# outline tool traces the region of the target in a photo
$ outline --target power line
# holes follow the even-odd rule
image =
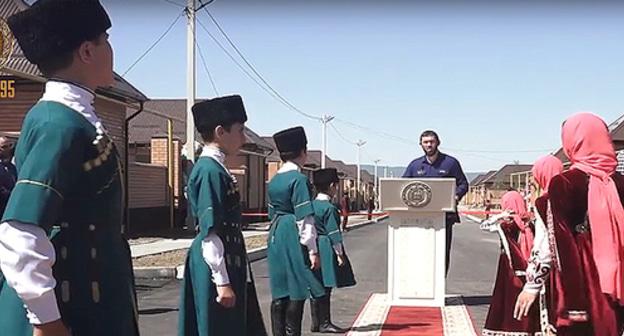
[[[370,159],[374,164],[374,161],[378,160],[378,158],[376,158],[370,154],[366,148],[363,148],[363,153],[364,151],[365,156],[369,157],[367,158]]]
[[[202,7],[211,20],[229,44],[248,67],[257,77],[273,94],[272,96],[278,98],[287,106],[292,110],[302,115],[311,119],[320,120],[321,118],[305,113],[292,104],[271,86],[241,51],[234,42],[228,35],[216,19],[205,6],[205,3]],[[337,118],[337,120],[353,127],[375,133],[384,137],[398,141],[408,145],[416,145],[420,143],[411,139],[405,138],[357,124]],[[547,150],[504,151],[469,150],[445,148],[452,151],[465,153],[465,155],[478,157],[496,161],[501,161],[503,160],[490,158],[470,153],[525,153],[543,152]],[[335,133],[343,140],[350,144],[356,144],[342,135],[334,125],[330,124]],[[224,47],[218,43],[223,50],[225,51]],[[230,53],[226,53],[234,60]],[[217,42],[213,35],[210,36]],[[251,77],[249,73],[245,71],[246,74]],[[242,67],[237,61],[236,63],[242,68]],[[254,81],[259,84],[255,79]]]
[[[267,88],[276,96],[280,99],[293,110],[302,115],[308,118],[317,120],[321,120],[321,118],[304,112],[295,106],[270,85],[251,63],[243,54],[233,41],[227,34],[212,14],[204,6],[204,10],[221,33],[227,41],[229,45],[233,48],[238,55]]]
[[[339,137],[340,138],[345,142],[351,145],[356,145],[356,142],[351,141],[346,138],[346,137],[342,135],[334,125],[330,123],[329,125],[333,130]]]
[[[166,2],[174,5],[181,8],[186,8],[186,6],[184,5],[171,0],[162,0]]]
[[[386,138],[408,145],[419,145],[419,141],[414,140],[406,138],[391,134],[372,128],[364,126],[336,117],[335,120],[351,127],[373,133]],[[471,153],[487,153],[494,154],[498,153],[502,154],[511,153],[535,153],[552,152],[552,149],[519,150],[476,150],[445,147],[443,148],[446,150],[461,153],[468,155]],[[498,159],[488,158],[488,159],[501,161]],[[476,157],[487,158],[482,156],[478,156]]]
[[[508,153],[537,153],[550,152],[554,150],[550,149],[546,149],[526,150],[476,150],[460,149],[452,148],[444,147],[449,150],[453,150],[458,152],[469,153],[503,153],[501,154]]]
[[[364,126],[356,124],[352,122],[336,117],[335,119],[339,122],[357,129],[363,130],[397,141],[406,144],[413,145],[417,145],[418,142],[410,139],[401,137],[378,130]]]
[[[362,126],[348,121],[337,118],[335,119],[339,121],[350,126],[370,132],[393,140],[409,146],[418,145],[419,142],[409,139],[397,136],[381,131],[377,130],[364,126]],[[480,155],[469,152],[461,152],[458,150],[453,149],[444,147],[443,149],[448,151],[454,154],[458,154],[484,159],[491,161],[498,162],[509,162],[509,160],[505,160],[497,158],[487,157],[489,156]]]
[[[200,5],[199,7],[195,9],[195,13],[196,12],[202,9],[213,2],[215,1],[213,0],[209,0],[208,2],[204,3],[203,1],[199,0]]]
[[[493,158],[486,156],[476,154],[466,153],[459,153],[451,149],[445,148],[444,149],[445,153],[448,149],[448,152],[452,153],[455,155],[471,156],[472,157],[483,159],[495,162],[504,163],[509,163],[513,161],[494,158]]]
[[[299,113],[311,119],[317,120],[321,120],[320,118],[310,115],[303,113],[297,109],[283,101],[277,96],[268,89],[260,82],[242,65],[235,58],[219,41],[207,28],[199,18],[197,18],[197,21],[202,28],[224,53],[234,62],[242,72],[253,81],[263,90],[272,97],[280,103],[289,109]]]
[[[220,96],[218,91],[214,80],[208,67],[201,48],[199,44],[195,38],[195,43],[198,49],[199,53],[203,66],[204,69],[207,74],[212,86],[216,96]]]
[[[236,59],[219,41],[207,28],[199,18],[197,18],[197,22],[199,23],[202,28],[215,43],[238,67],[248,77],[253,81],[263,90],[279,102],[291,110],[291,107],[287,105],[271,92],[261,83],[243,66],[239,63]]]
[[[121,77],[125,77],[125,75],[129,73],[150,51],[168,34],[178,21],[180,18],[185,12],[185,10],[183,10],[175,19],[159,38],[133,63],[132,64],[122,75]]]

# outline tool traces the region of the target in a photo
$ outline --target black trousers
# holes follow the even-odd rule
[[[445,259],[446,275],[448,275],[450,264],[451,248],[452,244],[453,230],[454,223],[450,221],[447,220],[446,225],[446,250]]]

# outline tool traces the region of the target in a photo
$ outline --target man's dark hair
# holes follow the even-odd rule
[[[48,78],[52,77],[59,71],[71,66],[73,61],[74,53],[81,46],[79,46],[73,50],[65,52],[55,56],[46,58],[46,59],[41,61],[37,66],[43,75]],[[94,43],[99,46],[100,42],[100,35],[89,41]]]
[[[205,129],[202,129],[200,132],[201,137],[204,142],[207,143],[214,141],[215,132],[215,128],[218,126],[222,126],[227,132],[230,132],[234,122],[231,123],[214,125],[215,126],[210,126]]]
[[[436,140],[439,144],[440,140],[438,135],[435,131],[431,130],[426,130],[421,134],[420,139],[421,142],[423,137],[435,137]]]
[[[73,60],[73,51],[69,51],[46,59],[38,64],[38,68],[44,76],[48,78],[52,77],[59,71],[64,69],[68,67],[72,64]]]
[[[286,152],[280,153],[280,159],[284,162],[290,161],[299,157],[306,149],[303,149],[298,151],[292,152]]]

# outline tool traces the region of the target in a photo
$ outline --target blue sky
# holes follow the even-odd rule
[[[559,146],[559,127],[566,116],[580,110],[594,111],[610,123],[624,113],[624,42],[623,6],[610,2],[514,2],[510,1],[461,3],[413,1],[344,2],[316,1],[255,1],[217,0],[207,7],[235,43],[270,84],[298,108],[312,115],[330,114],[382,133],[355,128],[339,120],[332,123],[348,141],[365,140],[363,162],[381,159],[383,165],[405,165],[422,152],[414,143],[393,140],[390,134],[417,141],[421,130],[432,128],[438,131],[442,139],[442,149],[460,159],[466,171],[486,171],[514,161],[529,163]],[[248,125],[258,133],[268,135],[290,126],[306,126],[311,148],[321,148],[321,127],[319,122],[305,118],[281,105],[242,73],[198,26],[198,41],[220,94],[239,93],[243,96],[250,118]],[[111,39],[115,52],[115,70],[121,74],[161,35],[182,9],[163,0],[139,1],[101,0],[113,19]],[[151,98],[184,98],[186,94],[186,25],[183,16],[167,36],[125,77]],[[328,154],[333,158],[352,162],[356,161],[356,149],[330,129]],[[211,97],[215,94],[197,54],[198,97]],[[203,10],[198,17],[216,37],[221,37]]]

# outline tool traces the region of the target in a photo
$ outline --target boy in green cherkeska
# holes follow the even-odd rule
[[[262,321],[255,294],[253,287],[253,278],[251,274],[241,227],[241,217],[240,196],[235,178],[230,174],[225,162],[227,157],[236,156],[246,140],[244,123],[248,120],[241,96],[236,95],[216,98],[195,104],[192,109],[195,125],[203,140],[204,146],[200,156],[194,166],[188,180],[188,197],[192,215],[196,218],[199,231],[189,250],[185,265],[184,282],[181,294],[178,335],[183,336],[229,336],[266,335],[263,323],[257,324],[253,322]]]
[[[340,216],[338,208],[331,201],[336,194],[339,181],[338,171],[334,168],[319,169],[313,173],[313,182],[317,192],[316,198],[313,202],[314,213],[319,253],[321,260],[321,268],[315,272],[317,278],[321,280],[326,290],[326,295],[320,298],[311,298],[310,302],[312,322],[311,327],[311,332],[330,333],[345,333],[345,330],[334,325],[331,320],[331,308],[330,304],[332,288],[341,288],[355,285],[355,280],[351,265],[344,250],[342,235],[339,228]]]
[[[316,241],[316,229],[314,223],[314,210],[312,206],[312,188],[307,177],[300,172],[307,159],[307,139],[303,127],[295,127],[278,132],[273,137],[283,162],[282,166],[268,184],[269,214],[272,222],[268,240],[267,258],[269,270],[271,292],[273,300],[271,304],[271,321],[274,336],[301,336],[301,326],[304,303],[309,296],[320,297],[325,296],[325,290],[321,282],[315,277],[313,270],[321,266]]]
[[[25,56],[48,79],[42,97],[28,112],[23,122],[15,154],[18,177],[0,225],[0,264],[5,280],[0,282],[0,334],[14,336],[134,336],[139,334],[134,279],[129,246],[122,236],[124,193],[122,164],[117,149],[94,108],[95,89],[113,85],[113,54],[106,31],[112,26],[108,14],[97,0],[39,0],[30,7],[8,18],[7,22]]]

